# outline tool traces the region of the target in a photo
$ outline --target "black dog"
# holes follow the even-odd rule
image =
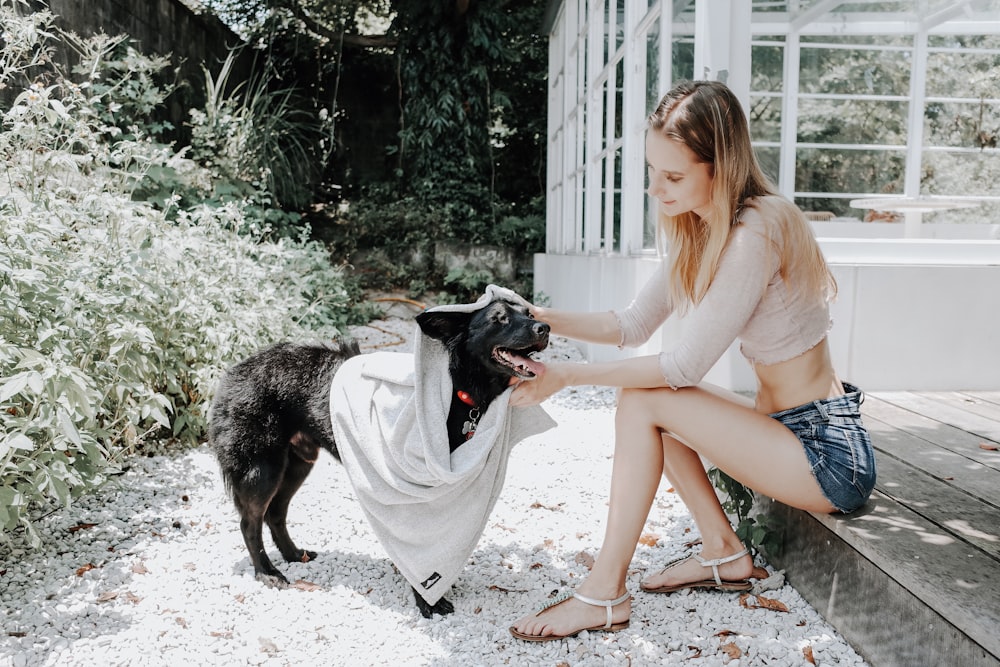
[[[356,340],[340,339],[327,345],[278,344],[258,352],[227,371],[217,388],[210,412],[209,439],[218,457],[223,477],[241,518],[241,529],[257,579],[271,586],[287,587],[288,581],[266,556],[262,534],[264,520],[283,558],[289,562],[308,562],[318,554],[297,547],[287,532],[286,519],[289,503],[309,473],[322,447],[340,460],[332,432],[329,399],[332,378],[345,360],[360,353]],[[454,391],[446,424],[451,452],[470,437],[479,414],[509,386],[512,376],[527,380],[535,375],[539,365],[527,356],[548,346],[549,325],[533,320],[525,307],[505,300],[496,300],[473,312],[425,311],[416,317],[422,332],[443,342],[449,354],[449,369]],[[453,605],[443,597],[432,607],[414,590],[416,603],[424,617],[453,612]]]

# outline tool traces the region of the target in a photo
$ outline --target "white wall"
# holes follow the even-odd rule
[[[830,310],[835,323],[829,337],[834,363],[841,377],[867,390],[976,390],[1000,388],[1000,241],[944,241],[921,239],[819,239],[839,285],[839,297]],[[535,256],[535,291],[546,296],[553,307],[571,310],[598,311],[624,307],[653,272],[659,260],[654,257],[637,258],[539,254]],[[622,352],[612,346],[580,345],[589,361],[598,361],[657,352],[669,348],[683,327],[683,321],[669,321],[646,346]],[[754,390],[753,373],[734,345],[704,379],[734,390]]]

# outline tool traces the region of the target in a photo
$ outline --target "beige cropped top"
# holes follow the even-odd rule
[[[698,384],[735,339],[740,338],[742,354],[753,364],[771,365],[797,357],[823,340],[831,326],[828,299],[812,295],[785,283],[779,272],[781,240],[777,228],[770,235],[759,210],[748,207],[743,209],[721,258],[715,277],[700,303],[686,313],[684,333],[673,348],[659,354],[659,365],[667,384],[675,389]],[[669,282],[668,263],[664,262],[626,310],[616,312],[622,331],[622,345],[634,347],[647,341],[655,331],[675,311],[667,287]]]

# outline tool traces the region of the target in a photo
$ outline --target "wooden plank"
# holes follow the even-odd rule
[[[993,403],[961,392],[920,392],[921,396],[928,399],[941,402],[986,418],[1000,424],[1000,404]]]
[[[909,392],[877,392],[872,395],[882,400],[910,410],[926,417],[955,427],[984,439],[990,440],[994,443],[1000,443],[1000,422],[974,413],[952,404],[930,399],[920,394]]]
[[[1000,405],[1000,391],[963,391],[962,393],[993,404]]]
[[[872,561],[864,557],[847,541],[836,536],[813,515],[759,496],[754,508],[781,527],[783,548],[765,553],[770,564],[786,573],[788,582],[844,636],[869,663],[881,667],[900,667],[958,665],[965,667],[1000,667],[1000,656],[989,652],[948,618],[898,582]]]
[[[953,492],[968,494],[970,502],[977,501],[989,503],[1000,513],[1000,471],[886,423],[868,414],[863,419],[877,451],[916,468],[930,477],[945,482]],[[882,457],[878,457],[880,481],[887,476],[888,470],[881,466]]]
[[[900,406],[882,399],[880,395],[867,395],[862,407],[862,413],[865,418],[872,417],[888,424],[895,428],[934,443],[940,447],[960,455],[975,462],[1000,470],[1000,451],[991,451],[980,448],[984,442],[983,438],[953,426],[932,419],[909,408]]]
[[[1000,657],[1000,634],[996,630],[1000,625],[1000,566],[994,558],[971,544],[957,539],[928,520],[876,490],[865,509],[850,515],[834,515],[812,514],[818,521],[839,536],[893,579],[990,652],[993,656]]]
[[[890,456],[877,456],[878,474],[877,488],[887,496],[946,531],[955,539],[965,541],[977,547],[997,561],[996,566],[1000,572],[1000,514],[996,506],[967,495],[945,481],[939,480],[918,469]]]

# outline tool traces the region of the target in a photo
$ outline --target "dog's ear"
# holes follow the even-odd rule
[[[424,334],[441,341],[447,341],[467,330],[472,314],[467,312],[453,311],[424,311],[417,315],[416,320]]]

